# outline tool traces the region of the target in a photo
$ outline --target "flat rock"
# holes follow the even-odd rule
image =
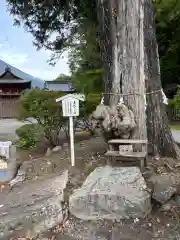
[[[52,152],[50,148],[48,148],[45,154],[46,157],[49,157],[50,156]]]
[[[175,195],[175,200],[177,207],[180,207],[180,196],[178,194],[176,197]]]
[[[147,190],[147,187],[144,179],[138,167],[116,167],[106,166],[96,168],[87,178],[82,187],[76,190],[73,195],[71,195],[69,200],[70,212],[75,216],[79,218],[84,220],[105,219],[114,219],[118,220],[120,219],[131,218],[144,217],[150,213],[151,209],[151,197]]]
[[[53,148],[52,151],[53,152],[60,152],[58,151],[62,150],[62,146],[57,146]]]
[[[152,184],[153,184],[153,189],[152,198],[158,202],[162,204],[166,203],[177,191],[177,189],[180,183],[180,176],[176,174],[172,173],[164,173],[166,174],[159,175],[155,175],[151,177],[148,181]]]
[[[163,205],[161,206],[160,211],[165,212],[170,211],[177,207],[176,201],[171,199],[172,200],[170,200]]]
[[[26,176],[26,170],[27,170],[25,166],[25,165],[22,164],[19,169],[14,179],[11,180],[9,184],[11,188],[12,187],[17,184],[20,183],[21,183],[25,180]]]
[[[15,231],[23,229],[24,234],[28,233],[30,237],[31,236],[35,236],[39,233],[44,231],[52,227],[58,223],[62,221],[64,212],[62,204],[63,198],[63,191],[66,186],[68,179],[68,173],[66,170],[62,175],[58,176],[52,176],[48,178],[35,181],[26,182],[19,187],[15,187],[8,193],[0,193],[0,206],[1,204],[0,213],[0,239],[9,239],[8,237]]]

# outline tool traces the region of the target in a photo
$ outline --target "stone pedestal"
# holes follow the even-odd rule
[[[87,178],[82,187],[78,189],[71,195],[69,200],[70,210],[71,213],[78,218],[85,220],[111,219],[117,220],[131,218],[144,218],[150,213],[151,209],[151,197],[147,190],[147,187],[144,179],[138,167],[114,167],[106,166],[96,168]]]
[[[0,160],[0,182],[7,182],[12,180],[15,176],[17,170],[16,157],[16,147],[14,145],[10,145],[12,146],[9,146],[9,158],[6,160]]]

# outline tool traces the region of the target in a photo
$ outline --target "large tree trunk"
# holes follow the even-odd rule
[[[122,92],[125,104],[129,106],[134,114],[137,125],[133,138],[146,139],[147,137],[146,129],[145,106],[145,88],[144,65],[143,66],[144,61],[143,24],[143,9],[142,0],[98,0],[98,10],[101,35],[102,44],[105,48],[102,48],[104,62],[109,71],[107,76],[107,68],[105,74],[105,97],[107,93],[111,93],[109,100],[110,106],[117,105],[120,99]],[[108,59],[111,59],[110,65],[106,64]],[[110,52],[109,56],[105,55]],[[112,84],[109,84],[109,79]]]
[[[154,15],[152,5],[152,0],[97,0],[98,4],[98,11],[102,44],[102,54],[105,65],[105,93],[111,93],[105,101],[111,106],[118,103],[119,99],[121,93],[125,94],[132,93],[131,95],[124,96],[125,104],[129,105],[134,112],[137,125],[135,136],[137,138],[146,139],[145,108],[145,104],[144,97],[146,84],[147,114],[147,123],[149,148],[152,155],[157,157],[164,156],[179,157],[179,150],[168,127],[168,121],[161,91],[161,86],[159,60],[156,41]]]
[[[122,75],[122,93],[131,95],[124,96],[124,100],[127,105],[129,105],[134,113],[137,125],[134,137],[140,139],[146,139],[147,137],[146,129],[145,106],[145,91],[144,62],[144,49],[143,26],[143,0],[117,0],[117,47],[116,51],[118,56],[117,62],[112,64],[119,66],[118,70]],[[113,80],[112,87],[112,92],[116,94],[118,91],[118,84],[119,76]],[[111,100],[116,103],[118,99],[114,99]]]
[[[147,123],[149,148],[153,156],[158,156],[156,157],[162,156],[179,157],[179,150],[173,138],[170,130],[168,126],[168,119],[165,106],[163,102],[163,97],[161,91],[162,86],[160,76],[160,68],[158,51],[156,38],[155,27],[154,9],[153,8],[152,0],[145,0],[145,7],[144,30],[145,56],[145,64],[146,88],[147,96]]]

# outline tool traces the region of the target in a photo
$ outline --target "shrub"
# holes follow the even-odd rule
[[[92,134],[93,134],[92,127],[89,121],[89,117],[92,112],[96,109],[97,105],[99,105],[101,100],[101,94],[99,93],[89,93],[86,97],[86,98],[85,102],[80,102],[80,115],[75,124],[76,127],[80,127],[82,129],[83,126],[83,130],[87,130]],[[81,121],[84,124],[80,124]]]
[[[16,130],[16,134],[18,135],[19,139],[18,143],[21,148],[27,149],[34,148],[39,140],[42,133],[41,129],[38,124],[27,124],[22,126]]]
[[[172,107],[176,106],[176,99],[169,99],[168,102],[168,106]]]
[[[167,112],[169,120],[172,121],[176,120],[180,117],[177,116],[177,112],[173,110],[178,109],[180,108],[180,90],[178,86],[178,91],[176,97],[173,99],[169,99],[168,102]]]
[[[174,101],[174,106],[177,106],[175,107],[180,108],[180,86],[178,86],[178,89],[177,94]],[[172,101],[171,105],[173,103]]]
[[[30,91],[25,93],[20,100],[20,115],[19,117],[21,120],[30,117],[36,119],[42,130],[43,128],[45,138],[49,140],[52,145],[57,145],[58,141],[58,136],[62,128],[65,132],[68,138],[67,123],[67,118],[62,116],[62,110],[61,103],[56,103],[56,99],[64,95],[64,92],[54,91],[49,91],[37,89],[34,89]],[[91,126],[89,125],[88,118],[92,112],[100,102],[101,98],[101,93],[91,93],[87,95],[85,102],[80,102],[80,116],[77,118],[83,120],[85,125],[86,125],[85,129],[91,130]],[[23,135],[20,141],[21,146],[32,145],[32,146],[36,144],[36,140],[33,140],[33,134],[28,132],[24,139]],[[31,138],[28,134],[32,136],[32,140]]]
[[[96,106],[100,104],[101,98],[101,94],[97,93],[89,93],[86,97],[86,98],[85,102],[80,102],[80,117],[85,117],[85,118],[89,117],[89,116],[96,108]]]
[[[34,89],[28,92],[27,92],[21,97],[20,102],[21,107],[20,114],[20,119],[24,119],[28,117],[32,117],[32,118],[36,119],[40,127],[43,129],[45,138],[49,140],[52,145],[56,145],[57,139],[59,135],[60,131],[67,120],[67,119],[62,116],[62,109],[60,103],[56,103],[56,99],[64,95],[64,93],[63,92],[55,91],[47,91],[38,89]]]

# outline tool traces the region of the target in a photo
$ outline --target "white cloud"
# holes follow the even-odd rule
[[[12,49],[11,46],[6,43],[0,43],[0,59],[10,64],[15,65],[18,67],[27,62],[28,60],[28,55],[26,54],[20,53],[16,50]]]
[[[48,58],[49,60],[51,58],[52,52],[52,51],[46,49],[42,49],[44,50],[40,50],[45,53],[45,54]]]
[[[52,69],[52,70],[33,68],[26,68],[22,67],[21,70],[35,77],[42,78],[40,79],[47,80],[52,80],[56,78],[60,73],[61,72]]]
[[[3,52],[1,52],[0,55],[0,59],[1,59],[6,62],[12,65],[16,65],[17,67],[23,64],[28,61],[28,56],[24,54],[17,54],[19,53],[10,54]]]
[[[69,68],[67,63],[68,59],[68,55],[69,54],[65,53],[62,58],[59,59],[54,67],[49,65],[47,61],[50,59],[52,53],[48,50],[41,50],[32,54],[30,53],[29,55],[20,51],[19,51],[15,48],[10,46],[5,40],[3,43],[0,43],[0,59],[29,74],[35,77],[42,78],[40,79],[46,80],[50,80],[55,79],[60,73],[69,74]]]

